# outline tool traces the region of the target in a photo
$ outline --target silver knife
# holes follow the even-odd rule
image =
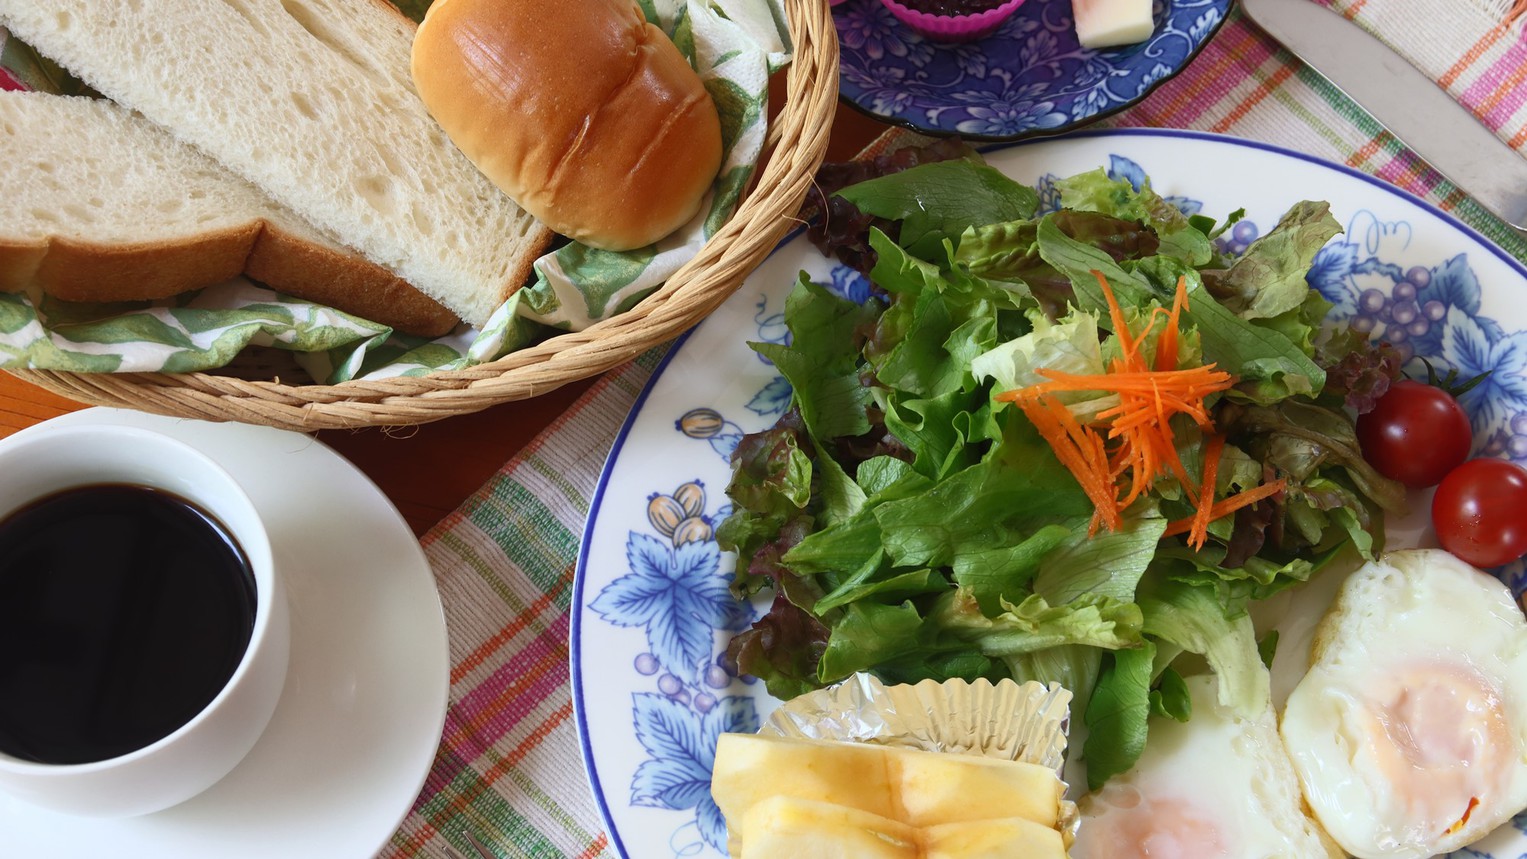
[[[1519,231],[1527,232],[1527,159],[1509,147],[1434,82],[1388,46],[1342,16],[1309,0],[1241,0],[1243,12],[1258,26],[1327,79],[1460,189]]]

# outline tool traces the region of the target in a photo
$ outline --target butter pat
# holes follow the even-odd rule
[[[1082,47],[1095,49],[1133,44],[1148,39],[1154,30],[1151,0],[1072,0],[1076,32]]]

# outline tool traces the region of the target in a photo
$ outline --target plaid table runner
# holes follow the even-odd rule
[[[619,427],[661,355],[655,351],[605,376],[560,419],[423,540],[445,603],[452,650],[451,701],[441,749],[421,796],[382,857],[475,857],[464,833],[469,830],[504,857],[614,857],[586,783],[573,720],[569,686],[569,611],[578,541],[601,466]],[[1235,13],[1193,63],[1137,106],[1100,124],[1108,126],[1163,126],[1207,130],[1275,143],[1375,174],[1448,210],[1525,261],[1527,243],[1446,182],[1333,87]],[[1527,42],[1521,22],[1526,0],[1319,0],[1360,23],[1410,58],[1513,146],[1527,152]]]

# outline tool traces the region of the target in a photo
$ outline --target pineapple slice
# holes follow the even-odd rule
[[[830,803],[781,795],[762,800],[755,804],[744,818],[743,827],[747,834],[738,851],[734,846],[732,855],[741,859],[921,859],[920,834],[914,827],[869,812]]]
[[[925,859],[1063,859],[1067,856],[1062,835],[1058,830],[1020,817],[961,822],[931,826],[922,830]]]
[[[822,742],[747,734],[725,733],[719,737],[713,768],[711,789],[714,800],[727,821],[731,841],[746,837],[749,811],[762,800],[777,796],[833,803],[893,819],[896,809],[882,747],[856,743]]]
[[[899,802],[899,811],[891,816],[912,825],[923,827],[957,822],[1019,817],[1053,829],[1058,820],[1063,787],[1054,771],[1035,764],[967,755],[939,753],[912,749],[882,748],[888,762],[892,789]]]

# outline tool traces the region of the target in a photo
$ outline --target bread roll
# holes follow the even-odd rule
[[[676,230],[695,215],[720,166],[721,136],[717,109],[691,66],[664,32],[648,23],[633,0],[563,0],[551,4],[506,0],[436,0],[419,29],[412,49],[412,72],[419,95],[450,138],[479,169],[526,210],[559,233],[591,246],[614,251],[644,247]]]

